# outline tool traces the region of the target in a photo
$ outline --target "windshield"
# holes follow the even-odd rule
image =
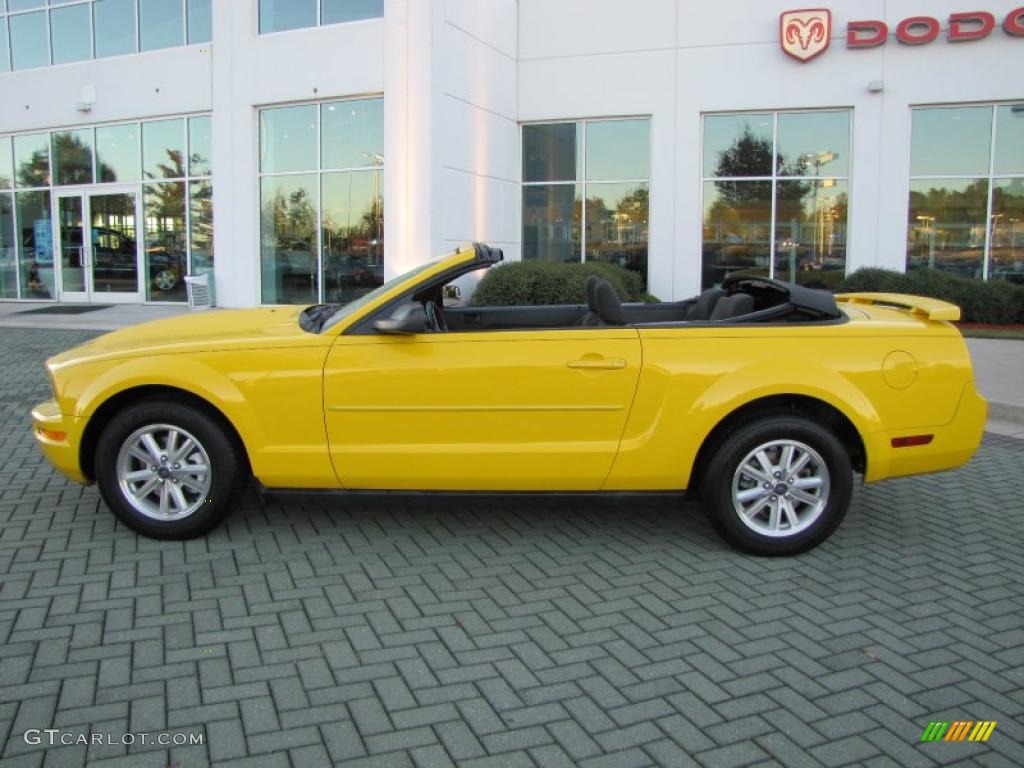
[[[395,286],[431,268],[451,254],[428,261],[388,281],[366,294],[345,305],[337,305],[336,309],[324,323],[320,331],[327,330],[344,320],[363,307],[369,304]]]

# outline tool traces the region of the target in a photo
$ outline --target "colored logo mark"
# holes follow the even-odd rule
[[[801,61],[807,61],[825,52],[829,45],[831,37],[831,10],[818,8],[820,9],[806,9],[783,12],[780,16],[780,44],[785,53]]]
[[[970,741],[983,742],[988,740],[997,725],[997,721],[932,721],[925,729],[919,741],[925,742],[946,741]]]

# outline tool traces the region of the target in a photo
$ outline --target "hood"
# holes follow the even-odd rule
[[[302,330],[297,319],[305,306],[269,306],[260,308],[232,310],[221,309],[193,312],[176,317],[146,322],[105,334],[50,358],[48,362],[54,369],[73,364],[107,358],[201,351],[249,349],[259,347],[290,346],[305,343],[324,344],[324,338]]]

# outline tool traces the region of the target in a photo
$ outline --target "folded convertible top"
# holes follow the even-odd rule
[[[795,309],[822,318],[838,318],[842,317],[832,293],[826,290],[808,288],[795,283],[777,280],[765,277],[737,275],[726,279],[722,284],[722,288],[729,294],[738,293],[748,293],[753,295],[759,309],[764,306],[770,306],[788,303]]]

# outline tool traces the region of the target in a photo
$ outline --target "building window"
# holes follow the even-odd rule
[[[646,286],[648,253],[650,124],[648,119],[618,119],[524,125],[522,159],[522,228],[523,258],[565,262],[594,261],[617,264],[638,273]]]
[[[734,273],[761,275],[818,287],[833,287],[845,276],[851,115],[849,110],[712,114],[703,117],[703,197],[702,288],[712,287]]]
[[[94,259],[93,290],[137,290],[135,254],[141,250],[136,242],[140,236],[146,300],[155,301],[185,301],[185,274],[211,274],[213,269],[212,169],[209,114],[0,137],[0,298],[53,299],[61,292],[86,290],[78,253],[82,245],[82,196],[88,197],[94,247],[111,249],[106,241],[118,236],[119,275],[101,274],[108,253]],[[62,253],[59,268],[54,268],[53,204],[61,204],[58,237],[70,253]],[[134,199],[141,199],[142,227],[136,227]],[[117,212],[102,207],[118,203]],[[116,219],[118,232],[110,229]]]
[[[0,72],[40,67],[190,44],[210,42],[212,33],[212,0],[48,0],[0,0]]]
[[[260,156],[259,161],[261,298],[266,304],[331,302],[345,303],[383,283],[384,244],[383,197],[384,136],[383,99],[378,97],[263,109],[260,113]]]
[[[913,109],[907,251],[907,269],[934,268],[969,277],[1003,279],[1024,284],[1024,103],[1004,105],[964,106]]]
[[[383,0],[259,0],[259,30],[261,34],[382,17],[383,13]]]
[[[192,265],[189,274],[213,274],[211,158],[209,136],[212,118],[204,116],[143,122],[141,126],[141,149],[145,259],[147,298],[154,301],[185,301],[186,293],[183,278],[187,265]],[[137,159],[138,138],[130,142]],[[130,170],[138,178],[138,159]]]

